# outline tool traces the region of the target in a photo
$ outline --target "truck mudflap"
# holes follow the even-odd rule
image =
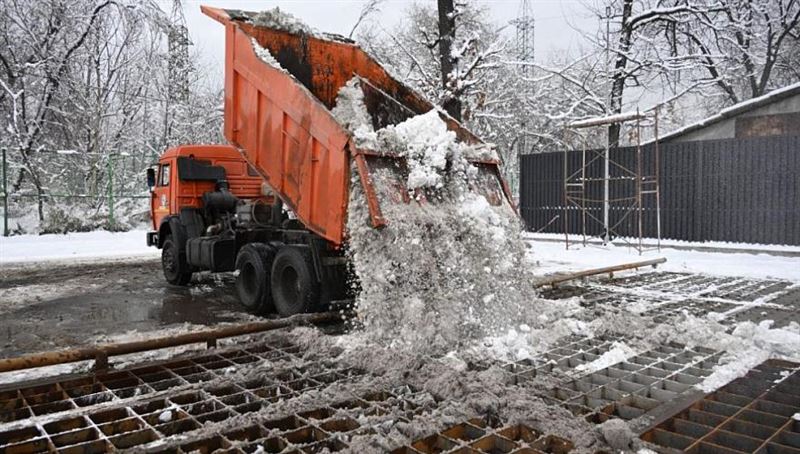
[[[381,191],[390,184],[392,199],[409,203],[426,203],[425,193],[410,193],[405,185],[408,173],[404,157],[356,147],[351,134],[330,114],[340,89],[354,77],[358,77],[375,131],[430,111],[436,107],[415,91],[392,77],[380,64],[351,41],[344,38],[289,31],[259,22],[257,13],[201,6],[203,13],[226,26],[225,115],[225,137],[241,150],[245,158],[308,229],[337,246],[344,242],[349,192],[351,159],[355,163],[368,204],[372,225],[379,229],[387,224],[376,187],[376,177],[380,177]],[[508,203],[514,209],[510,191],[500,172],[498,160],[469,160],[478,170],[479,178],[475,179],[472,190],[483,195],[492,204]],[[480,145],[480,139],[452,118],[440,111],[440,116],[459,141]],[[268,64],[262,57],[266,49],[274,62]]]

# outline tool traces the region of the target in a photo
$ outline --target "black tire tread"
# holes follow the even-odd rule
[[[258,313],[265,313],[270,312],[274,309],[272,299],[272,293],[269,273],[270,273],[275,253],[272,247],[263,243],[250,243],[241,248],[236,258],[235,269],[240,272],[246,261],[257,260],[256,263],[261,265],[256,267],[257,278],[261,281],[262,285],[259,290],[260,296],[255,297],[253,302],[249,304],[244,301],[251,298],[243,298],[240,279],[242,279],[241,273],[237,278],[236,285],[237,294],[242,305],[251,311]]]
[[[162,271],[167,282],[173,285],[186,286],[191,281],[192,273],[185,256],[185,254],[181,254],[179,246],[174,240],[172,235],[167,235],[162,246]],[[178,270],[176,272],[174,276],[164,267],[164,254],[166,254],[168,250],[178,254],[177,261]]]
[[[316,312],[319,308],[320,298],[320,286],[315,274],[312,253],[309,247],[305,246],[292,245],[280,247],[273,263],[271,281],[274,306],[279,314],[284,317],[302,313]],[[283,286],[281,280],[281,271],[286,266],[291,266],[295,268],[301,281],[305,282],[303,296],[301,301],[289,301],[283,291]]]

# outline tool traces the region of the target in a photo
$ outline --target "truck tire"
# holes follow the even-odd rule
[[[302,246],[283,246],[278,252],[272,267],[272,274],[271,278],[273,299],[276,310],[282,316],[286,317],[300,313],[312,312],[318,309],[320,298],[320,286],[314,274],[313,259],[309,248]]]
[[[188,284],[191,280],[192,273],[186,259],[185,255],[181,253],[180,249],[174,239],[172,235],[167,235],[163,242],[161,259],[162,265],[162,270],[166,280],[169,284],[184,286]]]
[[[238,272],[236,280],[236,290],[241,304],[250,311],[258,313],[265,313],[273,311],[272,296],[269,273],[274,257],[274,250],[271,246],[261,243],[250,243],[241,248],[237,256],[235,268]]]

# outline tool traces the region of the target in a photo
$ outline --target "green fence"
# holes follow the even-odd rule
[[[118,201],[127,199],[134,200],[150,199],[150,195],[141,193],[147,190],[144,171],[148,166],[138,163],[135,170],[128,169],[128,178],[121,181],[118,175],[118,164],[121,160],[130,159],[130,155],[120,154],[104,154],[106,170],[105,187],[103,193],[85,194],[81,193],[71,194],[66,193],[62,190],[45,191],[41,194],[18,192],[10,192],[9,181],[9,163],[8,152],[7,148],[2,148],[2,187],[3,221],[3,236],[9,236],[11,232],[9,228],[9,202],[15,200],[24,200],[29,199],[37,203],[39,198],[46,200],[91,200],[98,201],[102,200],[105,204],[105,214],[109,227],[117,224],[115,205]],[[141,181],[142,190],[138,194],[124,191],[131,189],[123,187],[121,192],[119,186],[127,186],[119,183],[125,182],[130,183],[131,177],[136,181]]]

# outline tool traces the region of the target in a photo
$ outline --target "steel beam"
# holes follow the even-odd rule
[[[545,279],[535,283],[535,288],[540,288],[546,286],[555,286],[560,283],[568,281],[601,274],[610,274],[614,272],[646,267],[649,266],[655,267],[659,264],[667,262],[665,257],[655,259],[618,265],[607,267],[585,270],[574,273],[559,275],[551,278]]]

